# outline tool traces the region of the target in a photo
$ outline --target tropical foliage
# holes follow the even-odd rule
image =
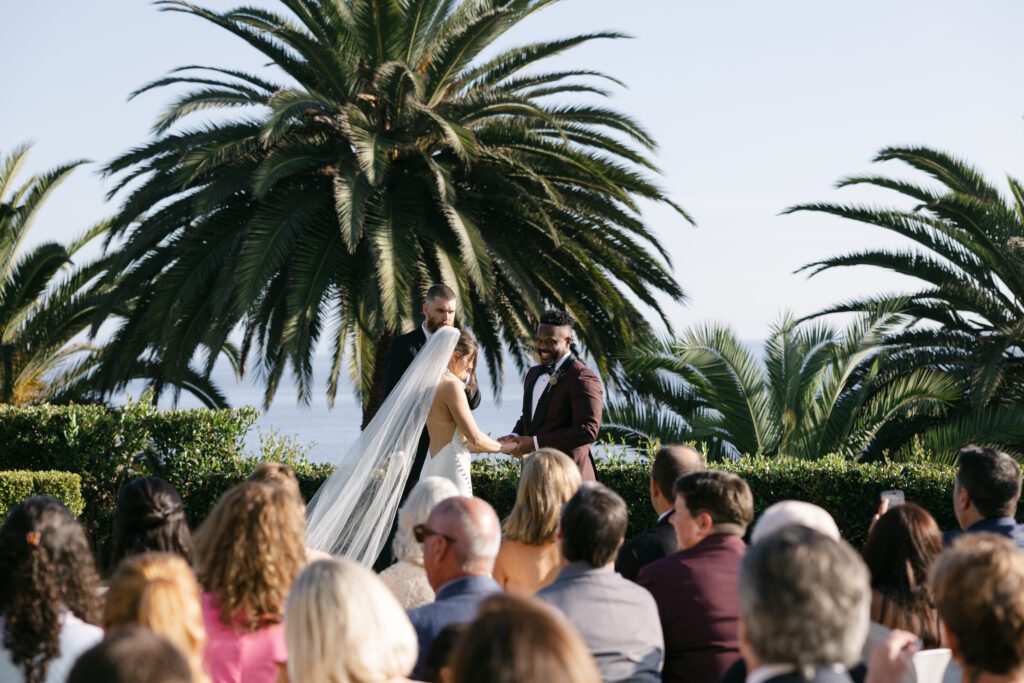
[[[1010,444],[1019,452],[1024,446],[1024,292],[1024,186],[1016,179],[1007,177],[1008,197],[983,177],[977,169],[947,153],[925,148],[884,148],[876,161],[900,160],[932,180],[928,185],[881,175],[852,176],[839,182],[839,187],[866,185],[896,192],[904,200],[905,208],[826,203],[805,204],[790,208],[787,212],[808,211],[832,215],[885,229],[909,240],[905,248],[871,248],[826,259],[804,267],[812,276],[830,269],[854,266],[871,266],[914,278],[919,284],[912,292],[880,294],[842,302],[817,314],[870,310],[878,306],[899,305],[912,319],[912,323],[889,334],[885,342],[895,350],[889,359],[891,373],[908,373],[925,368],[938,369],[955,376],[965,393],[940,430],[933,433],[929,446],[945,453],[971,435],[984,442]]]
[[[615,79],[584,69],[540,69],[545,60],[585,43],[622,37],[616,32],[590,33],[497,51],[495,42],[526,18],[556,0],[281,0],[287,14],[246,7],[221,13],[176,0],[158,5],[203,19],[248,43],[276,68],[266,76],[218,66],[185,66],[135,92],[185,86],[156,123],[152,140],[112,161],[105,170],[118,179],[112,194],[124,198],[112,232],[120,240],[112,271],[118,279],[112,301],[131,303],[99,382],[108,388],[122,380],[132,359],[147,358],[172,381],[200,354],[208,371],[231,334],[241,328],[240,369],[255,355],[268,405],[289,366],[296,376],[300,400],[308,400],[313,390],[312,356],[322,341],[334,354],[326,392],[333,401],[347,356],[359,394],[372,411],[375,372],[391,335],[413,328],[426,286],[442,280],[459,292],[461,322],[476,332],[496,385],[500,382],[504,349],[521,365],[537,319],[546,305],[562,305],[579,319],[581,340],[607,375],[618,352],[648,326],[634,301],[661,313],[658,294],[677,301],[684,295],[670,273],[668,257],[641,219],[639,201],[665,202],[686,216],[652,181],[654,140],[632,119],[598,103]],[[186,127],[183,121],[211,109],[223,115]]]
[[[786,456],[811,460],[833,452],[852,459],[875,459],[886,449],[896,450],[911,443],[918,419],[938,416],[961,396],[955,380],[945,373],[925,368],[906,374],[889,372],[886,337],[909,322],[906,316],[881,308],[862,317],[842,332],[822,323],[799,323],[788,315],[774,326],[763,350],[763,359],[745,346],[729,328],[711,324],[689,330],[674,338],[668,338],[629,350],[623,368],[633,379],[633,393],[612,402],[606,410],[605,429],[610,435],[631,441],[704,442],[710,457],[722,459],[743,455]]]

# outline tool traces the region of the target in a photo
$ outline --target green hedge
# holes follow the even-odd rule
[[[4,518],[15,505],[28,497],[36,495],[47,495],[61,501],[77,516],[81,515],[85,507],[85,502],[81,488],[81,477],[74,473],[51,471],[0,471],[0,510]]]

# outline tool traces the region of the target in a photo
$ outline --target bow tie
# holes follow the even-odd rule
[[[546,374],[550,375],[554,374],[556,368],[556,364],[546,364],[542,366]]]

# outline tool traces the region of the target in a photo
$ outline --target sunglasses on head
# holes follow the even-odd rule
[[[438,536],[450,543],[454,543],[456,539],[440,532],[432,530],[424,524],[419,524],[413,527],[413,534],[415,539],[418,543],[423,544],[428,536]]]

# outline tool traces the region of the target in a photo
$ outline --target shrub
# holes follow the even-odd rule
[[[85,507],[85,502],[81,488],[81,477],[75,473],[48,471],[0,471],[0,510],[4,519],[16,504],[28,497],[36,495],[47,495],[63,502],[75,516],[81,515]]]

